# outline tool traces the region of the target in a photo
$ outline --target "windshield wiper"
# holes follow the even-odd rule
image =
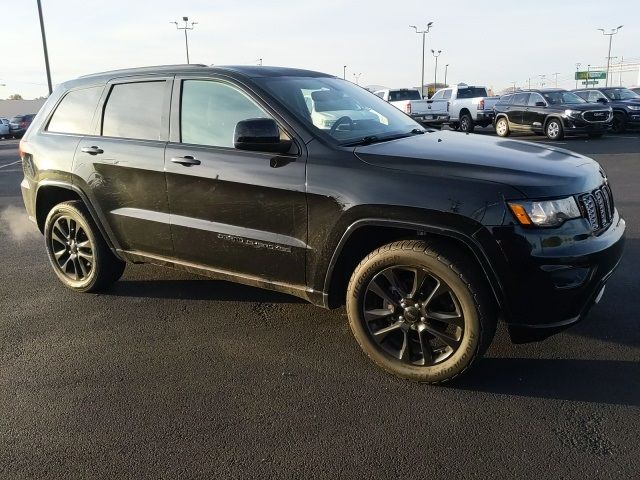
[[[374,143],[378,143],[403,138],[415,134],[424,134],[425,132],[423,129],[416,128],[407,133],[404,133],[382,137],[375,135],[371,135],[365,136],[357,140],[349,142],[343,143],[342,146],[351,146],[368,145]]]

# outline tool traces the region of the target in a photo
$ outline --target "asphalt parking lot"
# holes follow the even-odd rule
[[[378,369],[363,355],[349,331],[344,310],[326,311],[287,296],[144,265],[128,266],[123,279],[106,293],[80,295],[68,291],[53,277],[40,235],[25,217],[19,190],[21,172],[15,140],[0,141],[0,479],[35,478],[399,478],[598,478],[638,478],[640,467],[640,197],[640,132],[598,139],[570,138],[553,144],[591,156],[603,164],[611,181],[618,208],[627,221],[626,253],[603,298],[585,322],[542,343],[513,346],[502,328],[489,352],[470,375],[451,387],[430,387],[396,379]],[[521,139],[544,141],[534,136]]]

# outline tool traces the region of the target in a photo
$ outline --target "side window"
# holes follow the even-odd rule
[[[448,89],[443,91],[443,99],[451,99],[452,91],[453,90]]]
[[[591,103],[595,103],[600,99],[608,100],[607,99],[600,91],[594,90],[593,91],[589,91],[588,98],[587,96],[586,100]]]
[[[384,91],[379,91],[374,94],[381,98],[384,98]]]
[[[166,82],[162,81],[115,84],[112,88],[104,109],[102,131],[103,136],[149,140],[163,140],[162,121]]]
[[[519,93],[515,95],[514,94],[513,102],[512,100],[511,104],[516,105],[521,105],[519,106],[527,105],[528,97],[529,97],[529,93]]]
[[[444,96],[444,91],[441,90],[437,92],[432,96],[432,100],[442,99]]]
[[[254,101],[236,88],[222,82],[203,80],[185,80],[182,87],[181,123],[181,141],[185,143],[234,148],[234,133],[236,125],[239,121],[255,118],[271,118]]]
[[[91,123],[103,88],[103,86],[86,88],[68,92],[57,107],[47,126],[46,130],[51,132],[83,135],[90,134]]]
[[[544,102],[544,100],[540,94],[536,93],[531,93],[528,101],[528,105],[531,106],[536,106],[537,101],[538,102]]]

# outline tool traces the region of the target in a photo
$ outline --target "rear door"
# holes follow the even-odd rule
[[[531,92],[529,97],[523,118],[523,124],[533,130],[537,131],[542,130],[547,114],[546,102],[542,96],[535,92]],[[542,103],[545,105],[537,105],[537,103]]]
[[[172,82],[172,78],[155,76],[120,79],[108,83],[99,105],[99,118],[93,135],[82,138],[75,155],[74,172],[105,218],[119,247],[128,251],[167,256],[173,253],[169,222],[169,214],[164,167],[164,152],[168,137],[168,116]]]
[[[527,108],[527,104],[529,96],[529,93],[517,93],[514,94],[506,112],[510,123],[512,127],[517,129],[521,129],[525,128],[524,119],[525,109]]]
[[[167,147],[165,158],[171,216],[171,225],[176,257],[181,261],[203,265],[221,271],[270,280],[277,279],[290,284],[303,285],[305,281],[305,263],[307,243],[307,216],[305,178],[306,159],[301,141],[297,141],[296,151],[284,154],[234,149],[234,132],[237,122],[253,118],[274,118],[281,128],[281,135],[295,138],[282,119],[248,89],[227,79],[183,77],[176,79],[172,101],[171,140]]]

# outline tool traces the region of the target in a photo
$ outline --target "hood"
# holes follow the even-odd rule
[[[560,104],[550,105],[551,108],[560,109],[562,110],[567,109],[582,111],[599,110],[608,110],[611,108],[609,104],[595,103],[581,103],[579,104]]]
[[[446,131],[433,131],[422,134],[391,141],[356,147],[354,152],[362,161],[375,166],[433,177],[456,177],[503,184],[518,190],[527,198],[538,198],[563,196],[592,191],[603,183],[604,173],[597,162],[589,158],[567,150],[531,142]]]
[[[630,105],[640,106],[640,98],[632,98],[634,99],[616,100],[611,101],[611,103],[615,103],[619,104]]]

